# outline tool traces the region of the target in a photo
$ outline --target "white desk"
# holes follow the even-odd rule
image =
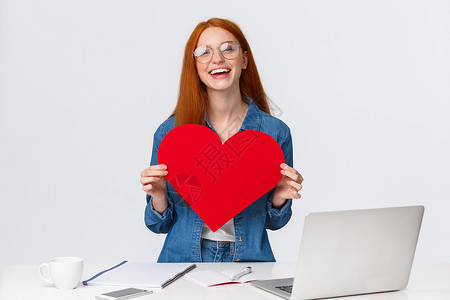
[[[29,299],[38,300],[81,300],[86,299],[93,300],[95,295],[121,289],[117,287],[97,286],[80,286],[73,290],[66,291],[57,289],[41,280],[38,274],[38,265],[13,265],[0,268],[0,300],[25,300]],[[344,300],[387,300],[441,300],[450,299],[450,263],[442,262],[434,263],[415,263],[413,268],[408,287],[404,291],[338,298]],[[228,300],[235,299],[273,299],[278,300],[282,299],[251,286],[248,284],[230,285],[206,288],[199,286],[185,278],[181,278],[159,292],[137,299],[141,300],[174,299],[212,299],[217,300],[224,299]],[[270,273],[276,277],[292,277],[295,270],[295,263],[244,263],[237,266],[251,265],[255,271]],[[82,280],[87,279],[98,272],[115,264],[109,265],[100,265],[86,264]],[[237,264],[205,264],[198,264],[194,271],[207,269],[222,270],[236,268]]]

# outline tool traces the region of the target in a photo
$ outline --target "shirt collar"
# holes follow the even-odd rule
[[[260,130],[261,114],[262,112],[258,107],[253,101],[251,98],[244,96],[244,100],[249,106],[249,107],[245,116],[242,124],[239,130],[239,131],[248,130]],[[206,124],[207,126],[215,131],[215,130],[212,125],[211,125],[207,115],[206,116]]]
[[[240,131],[245,130],[258,130],[260,129],[261,117],[262,112],[258,107],[253,101],[252,99],[248,97],[244,97],[244,101],[249,105],[249,107],[243,122],[241,126]]]

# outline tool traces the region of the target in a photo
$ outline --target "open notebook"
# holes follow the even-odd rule
[[[232,270],[219,271],[209,270],[193,272],[185,275],[185,277],[198,284],[205,287],[209,287],[227,284],[237,284],[251,282],[259,280],[268,280],[274,278],[268,274],[259,272],[252,272],[248,274],[244,275],[237,280],[230,280],[231,277],[237,274],[242,270],[236,269]]]

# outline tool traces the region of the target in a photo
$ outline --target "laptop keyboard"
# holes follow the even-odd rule
[[[293,285],[286,285],[282,286],[278,286],[274,287],[280,290],[284,291],[288,293],[292,293],[292,291]]]

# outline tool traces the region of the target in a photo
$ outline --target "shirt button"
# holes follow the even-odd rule
[[[238,239],[239,242],[242,242],[243,240],[242,236],[241,238],[240,236]]]
[[[240,261],[239,257],[238,259],[237,257],[236,261]]]

